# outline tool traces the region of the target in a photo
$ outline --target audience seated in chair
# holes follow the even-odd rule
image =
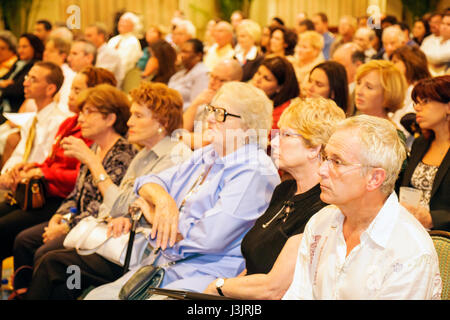
[[[401,299],[440,299],[441,291],[441,282],[438,259],[433,243],[427,231],[399,202],[394,190],[395,183],[406,155],[404,146],[394,126],[388,120],[373,116],[361,115],[344,120],[330,138],[325,149],[325,160],[319,169],[322,201],[331,205],[324,208],[313,216],[307,224],[299,247],[293,282],[282,299],[320,300],[327,299]]]
[[[278,124],[280,128],[279,134],[272,139],[272,157],[278,168],[289,173],[295,179],[284,181],[276,187],[268,208],[246,235],[242,241],[241,250],[245,259],[246,268],[238,277],[226,279],[219,279],[211,283],[204,293],[226,296],[237,299],[281,299],[292,281],[298,248],[305,225],[312,216],[326,205],[320,198],[319,170],[322,160],[323,149],[336,124],[345,118],[345,114],[332,100],[321,98],[307,98],[303,100],[298,98],[293,100],[291,104],[283,113]]]

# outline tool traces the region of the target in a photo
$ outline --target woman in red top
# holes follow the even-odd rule
[[[282,113],[289,105],[291,100],[301,95],[294,69],[291,63],[287,59],[277,56],[276,57],[264,59],[251,81],[252,84],[265,92],[268,97],[274,102],[273,119],[273,124],[272,129],[278,129],[277,124]]]

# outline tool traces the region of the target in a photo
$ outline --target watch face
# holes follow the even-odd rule
[[[224,283],[224,279],[223,278],[219,278],[216,282],[216,287],[222,287]]]

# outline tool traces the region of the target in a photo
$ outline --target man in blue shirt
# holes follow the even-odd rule
[[[313,24],[314,22],[315,31],[323,35],[324,41],[323,54],[326,60],[330,60],[330,50],[331,46],[334,41],[334,37],[331,32],[328,31],[328,19],[326,14],[324,13],[316,13],[312,18]]]

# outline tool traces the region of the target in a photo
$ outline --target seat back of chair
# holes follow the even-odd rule
[[[441,300],[450,300],[450,232],[434,230],[429,232],[434,244],[439,260],[439,264],[440,272],[442,280],[442,291]]]

